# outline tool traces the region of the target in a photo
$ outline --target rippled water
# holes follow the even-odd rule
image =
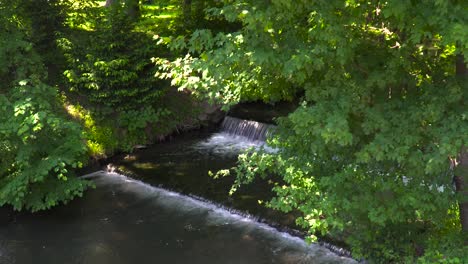
[[[210,152],[218,155],[231,156],[237,156],[239,152],[240,152],[249,148],[252,148],[257,150],[262,149],[268,152],[275,152],[276,150],[268,146],[265,142],[261,141],[255,141],[247,140],[244,136],[232,135],[226,132],[222,132],[220,133],[216,133],[212,135],[206,139],[199,142],[193,145],[192,148],[198,150],[205,152]]]
[[[84,197],[50,211],[34,214],[22,213],[17,215],[7,211],[8,219],[0,227],[0,263],[48,263],[94,263],[98,264],[155,263],[236,263],[240,264],[285,263],[352,263],[353,260],[338,256],[326,249],[317,245],[308,245],[298,238],[257,222],[252,218],[233,213],[218,205],[157,187],[160,183],[188,192],[209,189],[219,197],[227,191],[203,178],[208,168],[217,169],[233,165],[232,155],[251,143],[239,143],[239,139],[233,139],[221,134],[189,137],[176,142],[158,145],[123,159],[116,164],[143,175],[139,181],[116,173],[97,172],[87,176],[96,183],[96,189],[88,191]],[[183,185],[176,185],[179,181],[196,187],[187,190]]]

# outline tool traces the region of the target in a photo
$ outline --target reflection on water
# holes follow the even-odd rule
[[[211,203],[169,191],[114,173],[97,172],[88,176],[89,180],[95,181],[97,188],[87,192],[84,198],[72,201],[69,205],[59,207],[53,210],[34,214],[24,213],[14,214],[7,212],[8,220],[0,223],[0,264],[36,263],[40,264],[67,263],[99,264],[156,263],[192,263],[196,264],[225,263],[247,264],[278,263],[352,263],[352,260],[340,257],[317,245],[307,245],[300,239],[278,231],[264,224],[259,224],[250,218],[231,213]],[[218,190],[218,186],[208,184],[208,180],[202,178],[208,168],[215,169],[228,167],[235,161],[231,158],[208,151],[219,148],[209,144],[209,140],[189,139],[176,144],[160,144],[155,149],[150,149],[134,154],[135,158],[126,161],[122,159],[123,164],[143,174],[142,179],[154,185],[162,181],[169,182],[175,178],[201,189],[210,189],[214,193],[218,191],[224,194],[227,190]]]
[[[324,248],[314,245],[307,245],[299,239],[285,233],[281,233],[268,226],[238,215],[232,214],[214,205],[149,185],[120,175],[101,172],[94,175],[97,189],[90,191],[85,198],[66,207],[45,214],[30,216],[26,215],[18,216],[16,220],[0,228],[1,246],[0,263],[7,263],[130,263],[293,263],[339,263],[351,261],[335,255]]]

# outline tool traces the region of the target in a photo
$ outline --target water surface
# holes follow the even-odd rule
[[[253,218],[233,213],[213,203],[184,195],[179,193],[193,193],[226,204],[226,194],[232,178],[214,182],[207,175],[207,170],[222,169],[234,165],[236,153],[247,146],[257,147],[261,145],[218,133],[212,135],[200,134],[183,137],[174,142],[162,144],[118,159],[115,165],[129,171],[140,178],[138,180],[114,173],[96,172],[87,177],[96,183],[96,189],[88,191],[84,198],[75,200],[66,206],[61,206],[50,211],[33,214],[7,212],[8,218],[0,223],[0,263],[36,263],[40,264],[61,263],[119,264],[134,263],[198,263],[202,264],[236,263],[240,264],[297,263],[352,263],[350,259],[341,257],[318,245],[308,245],[298,238],[258,222]],[[259,196],[249,196],[246,191],[243,196],[235,197],[227,204],[239,205],[235,200],[241,200],[240,205],[254,202]],[[168,186],[180,192],[169,191],[157,186]]]

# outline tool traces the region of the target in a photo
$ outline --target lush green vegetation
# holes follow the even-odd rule
[[[77,179],[74,175],[75,169],[83,166],[90,158],[102,158],[119,151],[131,151],[135,144],[143,144],[161,140],[188,119],[193,118],[197,112],[194,105],[186,102],[186,98],[173,94],[167,82],[156,79],[154,75],[156,67],[150,58],[157,56],[169,56],[167,49],[157,45],[156,33],[165,38],[182,29],[162,22],[169,17],[172,23],[178,16],[179,10],[169,3],[141,6],[135,1],[138,12],[129,11],[136,6],[122,1],[117,1],[105,8],[104,2],[89,0],[79,1],[9,0],[0,2],[0,56],[1,62],[0,107],[0,148],[2,155],[0,166],[0,205],[8,204],[19,210],[24,208],[32,211],[43,210],[82,195],[85,189],[91,186],[90,182]]]
[[[301,100],[300,106],[288,116],[277,120],[278,130],[268,143],[278,149],[278,153],[250,152],[240,156],[238,166],[232,170],[237,178],[233,191],[261,176],[275,182],[274,192],[278,195],[267,205],[286,212],[294,211],[300,214],[297,224],[309,231],[311,241],[320,236],[330,236],[345,241],[357,257],[364,257],[374,262],[433,262],[462,263],[467,260],[468,205],[466,188],[467,176],[467,64],[468,33],[465,1],[397,1],[213,0],[120,0],[106,1],[80,0],[0,0],[0,145],[0,205],[12,205],[16,209],[43,210],[81,195],[91,183],[74,178],[73,172],[91,157],[104,157],[118,151],[130,151],[134,145],[153,141],[171,132],[187,119],[195,118],[194,105],[173,91],[168,82],[201,98],[224,105],[226,109],[239,102],[261,100],[272,103],[282,100]]]
[[[466,57],[468,45],[466,7],[462,1],[260,1],[228,0],[223,8],[210,10],[213,16],[222,16],[229,21],[242,23],[242,28],[236,32],[216,33],[210,30],[197,30],[188,41],[178,38],[171,47],[189,49],[188,55],[173,61],[159,60],[162,69],[161,78],[171,78],[175,84],[228,106],[241,101],[259,99],[269,102],[300,97],[302,105],[287,117],[278,120],[279,128],[269,144],[279,149],[277,153],[250,152],[239,157],[239,165],[234,170],[237,174],[237,183],[233,189],[249,183],[257,176],[267,177],[276,182],[276,197],[268,205],[286,212],[294,210],[302,214],[296,223],[309,230],[311,241],[318,235],[329,235],[341,238],[349,244],[356,256],[363,256],[377,262],[413,262],[415,257],[425,255],[421,260],[460,263],[467,260],[467,203],[466,183],[467,103]],[[450,165],[455,166],[457,189],[453,188],[454,172]]]
[[[3,1],[0,4],[0,29],[1,33],[0,56],[1,69],[0,76],[3,81],[0,87],[0,150],[2,154],[0,165],[0,205],[11,204],[17,209],[27,208],[34,211],[49,208],[60,202],[66,202],[76,196],[81,196],[84,190],[90,184],[70,176],[71,169],[81,166],[85,151],[83,144],[80,126],[66,117],[57,88],[53,87],[47,83],[47,73],[42,60],[31,41],[36,40],[41,43],[41,32],[33,32],[33,28],[26,28],[22,23],[27,18],[18,17],[16,11],[22,7]],[[7,4],[13,5],[6,9]]]

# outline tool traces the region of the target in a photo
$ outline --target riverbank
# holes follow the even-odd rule
[[[240,148],[231,141],[227,141],[212,131],[193,131],[177,137],[174,141],[164,142],[144,149],[140,149],[132,153],[118,155],[102,164],[99,168],[95,167],[94,169],[110,170],[144,182],[151,185],[161,187],[203,201],[213,203],[221,208],[259,222],[267,224],[278,230],[304,239],[307,235],[305,230],[299,230],[294,221],[299,215],[292,213],[287,214],[264,207],[264,202],[269,201],[274,195],[271,190],[273,186],[270,181],[258,179],[252,184],[244,186],[232,195],[228,194],[235,178],[229,177],[217,179],[210,177],[208,172],[226,169],[235,166]],[[344,249],[343,243],[329,237],[321,237],[320,243],[339,255],[350,257],[350,252]],[[232,138],[238,141],[247,140],[236,138]]]
[[[310,263],[357,263],[349,258],[341,257],[318,245],[308,245],[298,238],[275,230],[268,226],[220,208],[213,204],[149,185],[143,182],[113,173],[94,173],[91,179],[97,187],[89,192],[83,199],[71,201],[70,206],[63,206],[36,214],[24,214],[16,218],[16,222],[0,226],[0,263],[24,264],[29,263],[77,263],[122,264],[138,262],[143,263],[161,262],[166,263],[215,264],[221,263],[268,264]]]

